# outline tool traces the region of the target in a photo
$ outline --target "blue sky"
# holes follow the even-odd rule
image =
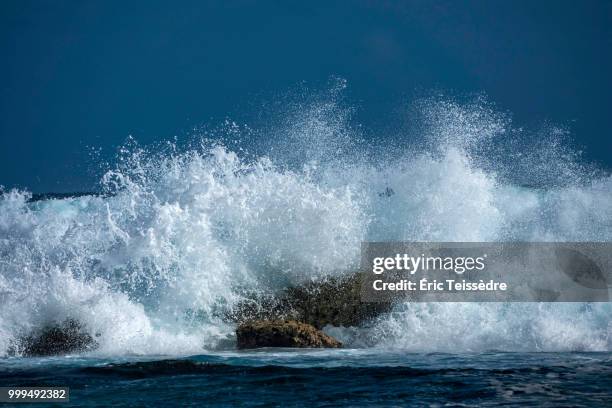
[[[305,83],[313,87],[324,86],[333,75],[347,79],[350,96],[359,107],[356,119],[367,127],[375,127],[415,93],[434,89],[456,94],[483,92],[501,108],[512,113],[516,124],[529,126],[548,121],[569,127],[576,141],[585,147],[589,158],[612,169],[612,78],[612,1],[361,1],[345,2],[186,1],[4,1],[0,4],[0,185],[25,188],[35,192],[92,190],[99,175],[99,166],[90,162],[89,147],[99,148],[103,159],[112,158],[116,147],[131,134],[143,143],[186,136],[195,125],[220,122],[224,117],[247,118],[261,101]]]

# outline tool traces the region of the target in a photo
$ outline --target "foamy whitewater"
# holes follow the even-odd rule
[[[464,104],[446,99],[427,98],[413,105],[408,125],[392,135],[365,136],[336,90],[330,97],[290,104],[275,124],[249,139],[247,128],[228,122],[223,128],[226,142],[204,140],[193,148],[145,148],[129,143],[99,182],[104,195],[30,202],[28,191],[6,191],[0,198],[0,355],[6,355],[20,337],[48,324],[71,318],[82,322],[100,345],[95,355],[155,354],[186,355],[231,346],[234,326],[223,317],[234,304],[252,291],[273,292],[291,285],[357,270],[362,240],[484,241],[610,241],[612,237],[612,177],[584,164],[561,129],[547,125],[533,132],[515,128],[509,117],[481,97]],[[611,304],[461,304],[403,304],[361,328],[326,328],[350,346],[413,351],[608,351],[612,350]]]

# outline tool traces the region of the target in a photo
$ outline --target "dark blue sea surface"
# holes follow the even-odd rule
[[[470,406],[612,406],[612,353],[543,353],[413,354],[385,350],[300,350],[267,349],[250,352],[219,352],[182,358],[149,358],[143,361],[142,357],[106,358],[72,357],[36,359],[9,358],[0,362],[0,386],[70,386],[70,402],[60,406],[170,406],[174,405],[209,406]]]

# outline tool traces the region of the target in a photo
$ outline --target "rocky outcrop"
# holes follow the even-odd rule
[[[330,336],[317,329],[311,325],[290,320],[281,321],[278,320],[274,321],[256,321],[244,323],[239,326],[236,331],[237,339],[237,348],[242,349],[269,347],[317,348],[338,348],[342,347],[342,343]]]
[[[217,316],[238,324],[238,348],[265,347],[339,347],[341,343],[319,330],[328,325],[339,327],[361,326],[379,315],[390,311],[392,306],[390,302],[369,303],[361,301],[362,274],[356,273],[351,275],[314,282],[288,288],[278,293],[265,296],[253,295],[233,308],[230,312],[220,311]],[[21,338],[11,349],[11,354],[30,356],[47,356],[90,351],[98,347],[97,342],[77,320],[69,319],[61,323],[50,325]]]
[[[77,320],[69,319],[60,324],[48,326],[37,332],[29,335],[21,339],[20,346],[21,354],[25,356],[47,356],[83,352],[95,349],[98,345],[91,335],[85,331],[82,325]]]
[[[353,326],[358,326],[364,322],[381,314],[390,311],[392,304],[388,302],[373,303],[361,301],[361,294],[362,274],[356,273],[348,277],[332,278],[318,282],[313,282],[289,288],[276,295],[254,297],[237,305],[228,317],[235,322],[239,323],[254,320],[279,320],[290,319],[306,323],[320,329],[327,325],[348,327]]]

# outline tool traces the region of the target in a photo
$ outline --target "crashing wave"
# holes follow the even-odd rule
[[[132,145],[123,150],[116,166],[101,178],[102,195],[31,201],[29,192],[11,190],[0,196],[0,355],[7,353],[14,341],[48,324],[73,319],[82,323],[99,344],[98,354],[194,354],[223,344],[233,333],[233,324],[225,319],[226,312],[252,292],[273,293],[292,285],[353,272],[358,266],[360,245],[363,240],[478,241],[609,241],[612,237],[612,178],[585,165],[563,140],[565,133],[553,128],[531,139],[482,98],[466,104],[444,99],[419,100],[413,131],[401,136],[365,138],[351,121],[351,110],[342,106],[335,91],[330,98],[297,105],[268,134],[274,137],[266,152],[246,153],[250,146],[203,141],[197,148],[159,152]],[[404,304],[362,329],[349,329],[339,335],[348,345],[423,350],[467,351],[487,349],[518,350],[612,350],[610,305],[518,304]]]

